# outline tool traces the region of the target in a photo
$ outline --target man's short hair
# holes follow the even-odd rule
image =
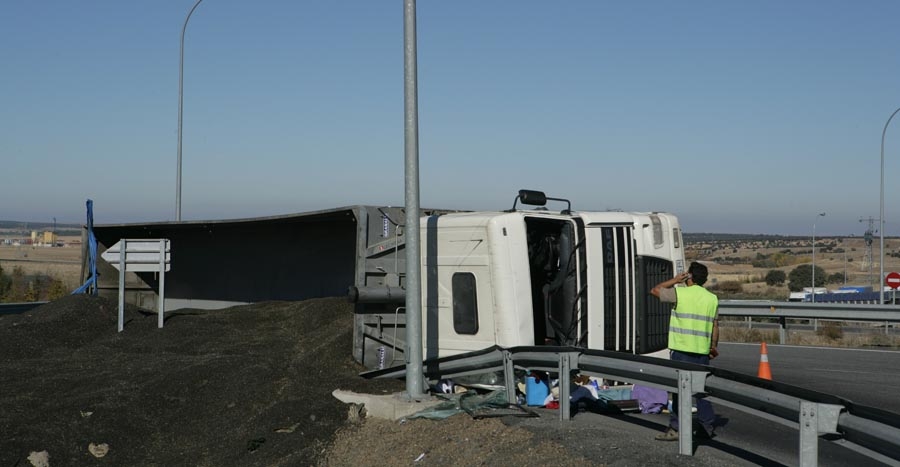
[[[708,268],[704,265],[700,263],[696,262],[692,262],[689,267],[688,271],[691,275],[691,280],[696,284],[702,286],[705,284],[708,278]]]

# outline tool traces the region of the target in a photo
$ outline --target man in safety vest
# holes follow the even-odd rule
[[[668,345],[671,360],[708,365],[711,359],[718,355],[717,346],[719,334],[718,323],[718,300],[716,296],[702,287],[708,279],[708,267],[693,261],[687,271],[657,285],[651,290],[651,294],[657,297],[663,302],[674,303],[669,324]],[[698,435],[710,438],[714,436],[715,414],[711,403],[700,396],[696,400],[698,420],[703,429],[696,430]],[[673,406],[669,426],[665,432],[657,436],[656,440],[673,441],[678,439],[677,395],[673,395]],[[683,283],[683,288],[674,286]]]

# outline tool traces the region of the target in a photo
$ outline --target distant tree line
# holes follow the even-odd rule
[[[50,301],[64,296],[69,293],[62,281],[44,274],[26,275],[23,269],[16,265],[8,275],[0,264],[0,302],[7,303]]]
[[[811,287],[813,279],[812,265],[804,264],[795,268],[788,273],[780,270],[771,270],[766,274],[765,279],[766,284],[772,286],[778,286],[783,285],[787,281],[790,292],[797,292],[802,291],[804,287]],[[840,284],[845,282],[845,278],[844,273],[840,272],[831,274],[827,274],[823,268],[815,266],[815,287],[822,287],[828,284]]]
[[[23,230],[47,230],[53,228],[55,223],[49,222],[28,222],[4,220],[0,220],[0,229]],[[59,230],[63,229],[80,232],[82,227],[80,224],[76,224],[66,223],[68,224],[59,223],[54,226]]]
[[[803,236],[791,236],[781,235],[759,234],[733,234],[711,233],[685,233],[683,235],[685,242],[690,243],[717,241],[733,241],[737,242],[756,241],[802,240],[809,237]]]

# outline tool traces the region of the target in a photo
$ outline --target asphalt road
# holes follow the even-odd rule
[[[842,397],[855,403],[900,413],[900,398],[895,397],[900,389],[900,352],[894,351],[772,345],[767,345],[773,380]],[[709,447],[735,453],[737,458],[761,465],[796,465],[799,460],[799,433],[797,429],[774,422],[719,404],[716,409],[721,426],[716,430],[719,436],[710,443]],[[760,344],[719,343],[720,356],[713,361],[713,366],[756,376],[760,359]],[[819,465],[883,465],[869,457],[861,455],[843,446],[820,438],[819,445]]]
[[[558,421],[558,412],[541,410],[541,419],[517,419],[513,424],[528,427],[543,437],[555,437],[581,455],[605,465],[712,466],[793,466],[799,464],[799,432],[796,427],[783,424],[714,402],[718,422],[716,439],[697,442],[693,456],[679,456],[677,443],[656,441],[652,438],[665,428],[669,415],[655,414],[631,414],[616,416],[581,413],[569,421]],[[900,413],[900,398],[895,397],[900,389],[900,351],[886,351],[768,345],[768,353],[774,380],[825,393],[837,395],[854,402]],[[713,366],[756,376],[760,357],[759,344],[740,344],[720,343],[721,356],[713,361]],[[818,466],[874,466],[885,465],[843,445],[819,438]]]
[[[775,345],[767,345],[770,365],[774,380],[845,398],[856,403],[879,408],[900,414],[900,363],[900,351],[844,349],[840,348]],[[713,361],[712,366],[756,376],[759,365],[760,355],[760,344],[744,344],[720,343],[720,356]]]

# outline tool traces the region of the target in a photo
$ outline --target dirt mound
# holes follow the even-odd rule
[[[368,381],[356,376],[363,369],[351,360],[352,306],[342,299],[324,299],[301,302],[264,303],[215,311],[181,310],[168,314],[163,329],[158,329],[155,313],[129,308],[123,333],[117,332],[117,304],[101,298],[79,295],[58,300],[21,315],[0,316],[0,350],[4,356],[0,368],[4,389],[0,398],[0,465],[27,465],[30,452],[48,451],[51,465],[84,465],[94,460],[88,445],[108,444],[109,451],[102,461],[112,465],[312,465],[347,419],[347,406],[330,395],[337,388],[374,393],[402,392],[403,382],[391,380]]]
[[[83,295],[69,295],[24,314],[7,316],[0,323],[3,329],[4,340],[10,339],[2,345],[7,351],[3,354],[11,358],[37,357],[47,351],[79,348],[117,329],[118,317],[118,305],[107,300]],[[126,309],[126,319],[131,320],[140,315],[140,310],[129,305]]]

